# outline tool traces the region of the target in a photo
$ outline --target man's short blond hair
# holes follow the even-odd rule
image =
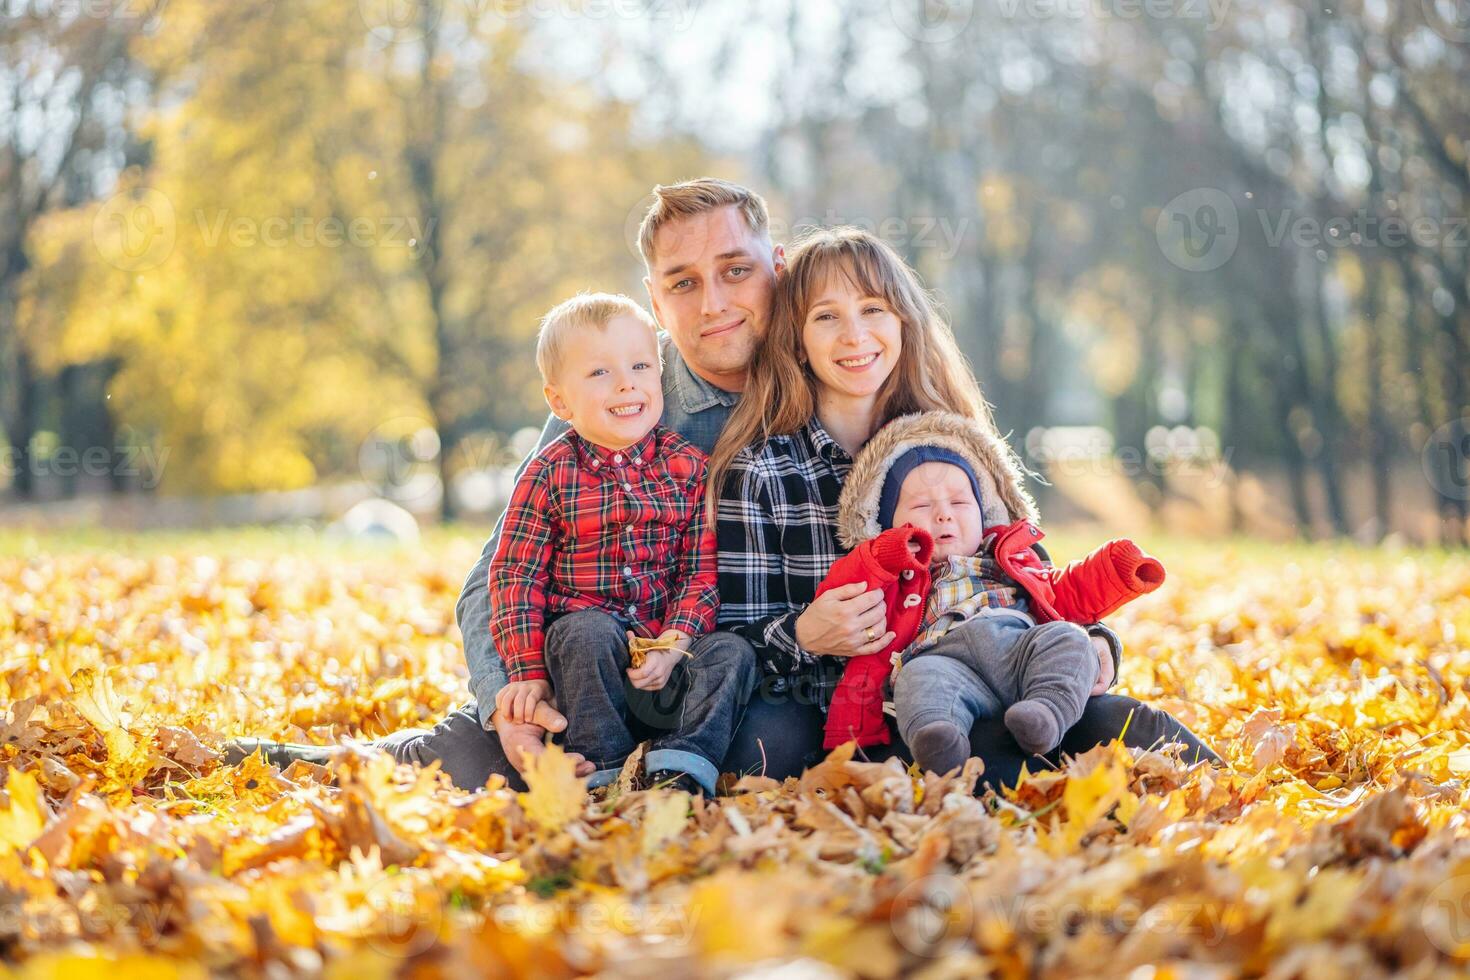
[[[657,342],[657,326],[652,316],[638,303],[625,295],[604,293],[582,293],[557,305],[545,314],[541,320],[536,349],[536,361],[544,382],[551,383],[555,381],[565,353],[578,331],[589,329],[604,329],[611,320],[619,316],[631,316],[646,324]]]
[[[660,230],[671,221],[702,214],[727,206],[735,206],[751,231],[762,237],[769,237],[769,217],[766,203],[760,195],[739,184],[713,177],[702,177],[670,185],[656,185],[652,191],[654,199],[642,221],[639,232],[639,250],[646,264],[652,266],[654,255],[654,240]]]

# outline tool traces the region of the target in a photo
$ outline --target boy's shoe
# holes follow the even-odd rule
[[[233,739],[226,743],[221,752],[222,765],[231,766],[237,765],[258,752],[263,753],[265,760],[274,767],[284,770],[297,760],[321,766],[327,766],[339,751],[335,747],[273,741],[259,738],[244,737]]]
[[[690,774],[679,770],[665,769],[647,773],[644,777],[642,789],[662,788],[683,791],[692,795],[705,796],[705,791],[698,781]]]

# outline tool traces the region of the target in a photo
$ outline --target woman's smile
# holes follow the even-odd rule
[[[877,361],[880,355],[877,351],[869,354],[858,355],[837,360],[837,364],[845,369],[852,371],[863,371]]]

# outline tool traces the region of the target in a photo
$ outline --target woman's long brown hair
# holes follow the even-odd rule
[[[844,275],[862,295],[882,297],[901,322],[901,351],[897,365],[876,395],[877,428],[900,415],[940,409],[972,417],[994,431],[993,416],[949,325],[914,271],[882,239],[855,227],[816,230],[790,246],[785,272],[778,277],[767,333],[753,355],[745,389],[712,454],[706,496],[712,518],[721,487],[734,456],[745,446],[795,432],[816,414],[818,384],[803,356],[803,330],[807,314],[831,276]]]

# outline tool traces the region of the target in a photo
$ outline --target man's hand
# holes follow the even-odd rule
[[[1105,638],[1094,634],[1091,638],[1095,650],[1099,658],[1099,668],[1098,679],[1090,693],[1093,696],[1105,693],[1114,680],[1115,672],[1110,646]]]
[[[640,667],[630,667],[626,673],[630,683],[637,689],[647,691],[661,690],[667,683],[677,663],[684,658],[692,640],[690,636],[678,630],[667,630],[657,638],[659,643],[672,645],[672,649],[656,649],[647,652],[643,663]],[[634,634],[628,630],[629,641],[634,638]]]
[[[496,694],[496,711],[507,716],[508,720],[521,724],[528,724],[534,720],[536,706],[550,698],[551,690],[549,682],[543,679],[510,681]]]
[[[524,724],[512,722],[498,708],[492,715],[490,720],[508,760],[517,771],[523,774],[531,759],[545,750],[545,734],[563,731],[567,724],[566,719],[546,702],[542,701],[537,704],[533,722]],[[575,763],[577,776],[586,776],[595,771],[595,766],[577,753],[567,753]]]
[[[817,597],[797,619],[795,631],[798,644],[804,649],[820,655],[851,657],[878,652],[892,642],[896,634],[887,630],[884,594],[879,588],[869,591],[865,583],[852,583],[829,590]]]

